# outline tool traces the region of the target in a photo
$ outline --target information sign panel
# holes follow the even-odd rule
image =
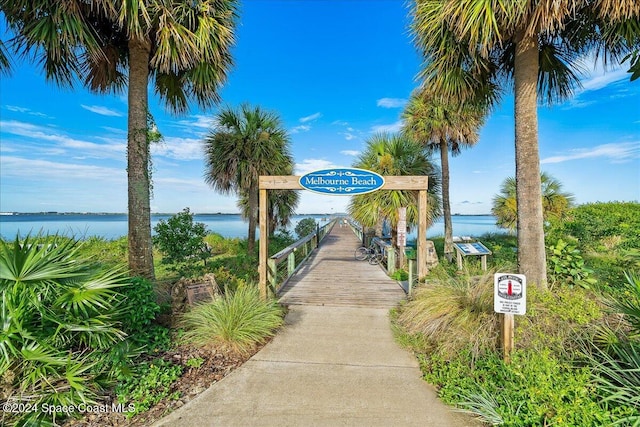
[[[526,276],[521,274],[501,273],[494,274],[494,311],[498,313],[524,315],[526,311]]]
[[[488,255],[492,252],[487,248],[480,242],[474,242],[472,243],[454,243],[454,245],[464,256],[471,255]]]

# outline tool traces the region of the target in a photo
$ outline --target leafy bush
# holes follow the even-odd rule
[[[184,339],[200,346],[215,345],[220,345],[241,354],[248,354],[255,345],[265,342],[267,338],[273,336],[277,328],[283,324],[283,310],[275,300],[262,300],[256,286],[243,286],[216,299],[212,302],[198,305],[184,315],[181,323],[185,330]]]
[[[549,247],[548,261],[549,279],[551,286],[557,285],[570,287],[579,286],[587,289],[596,283],[596,280],[590,277],[594,270],[587,268],[579,250],[573,245],[567,243],[563,240],[559,239],[556,244]]]
[[[298,237],[298,238],[302,238],[310,234],[315,232],[317,228],[317,223],[315,219],[311,218],[304,218],[298,222],[295,228],[295,231]]]
[[[404,270],[400,269],[394,271],[394,273],[390,276],[393,280],[402,281],[408,280],[408,272]]]
[[[578,367],[555,356],[550,351],[518,350],[512,354],[511,364],[505,364],[497,353],[488,354],[471,364],[469,352],[462,352],[452,359],[444,360],[425,356],[421,357],[425,379],[440,388],[439,395],[445,402],[455,404],[478,416],[484,421],[493,425],[514,426],[546,426],[550,425],[573,426],[591,426],[612,425],[620,413],[600,406],[588,367]]]
[[[156,359],[151,362],[144,362],[137,367],[135,374],[117,386],[115,391],[118,402],[124,405],[128,405],[133,404],[133,409],[125,414],[129,418],[138,413],[146,411],[166,397],[177,399],[180,397],[179,392],[171,393],[171,385],[182,375],[182,367],[171,363],[162,359]]]
[[[154,227],[156,234],[153,238],[153,242],[158,246],[163,254],[162,263],[171,265],[176,270],[182,273],[186,273],[193,270],[198,262],[203,261],[210,257],[210,251],[205,244],[204,239],[207,234],[206,225],[202,223],[194,223],[193,215],[187,207],[181,212],[173,216],[166,221],[162,220]]]
[[[116,310],[119,290],[128,283],[120,270],[103,270],[97,265],[78,257],[78,244],[73,240],[52,236],[33,240],[28,237],[22,241],[17,236],[13,244],[0,242],[0,329],[0,371],[2,400],[34,404],[41,408],[45,405],[77,405],[81,403],[95,403],[100,387],[98,377],[110,366],[104,365],[98,370],[99,355],[106,354],[110,348],[123,340],[125,335],[117,326]],[[4,421],[5,425],[21,424],[42,425],[64,417],[64,412],[54,413],[37,411],[18,414]]]
[[[610,202],[608,203],[595,203],[582,205],[572,209],[567,217],[562,221],[553,222],[547,233],[552,241],[570,236],[580,245],[580,249],[584,252],[593,250],[599,252],[605,252],[614,249],[631,249],[640,247],[640,204],[632,202]]]

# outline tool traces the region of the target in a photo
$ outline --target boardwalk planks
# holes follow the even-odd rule
[[[355,250],[360,244],[357,238],[349,227],[341,227],[335,226],[332,231],[323,241],[318,251],[308,259],[306,263],[289,281],[279,294],[281,303],[289,305],[316,305],[385,308],[393,307],[406,296],[397,282],[389,278],[379,266],[371,265],[366,261],[357,261],[354,257]]]

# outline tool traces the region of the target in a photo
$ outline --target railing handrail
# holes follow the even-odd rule
[[[272,256],[268,258],[269,272],[269,281],[272,287],[273,291],[277,293],[287,282],[291,276],[295,274],[309,255],[313,252],[314,247],[308,247],[310,241],[314,246],[318,245],[330,231],[338,219],[334,219],[321,227],[317,227],[315,231],[293,243]],[[278,265],[283,263],[286,259],[287,263],[287,273],[285,278],[279,284],[277,276]],[[299,248],[302,248],[302,255],[297,258],[295,254]]]

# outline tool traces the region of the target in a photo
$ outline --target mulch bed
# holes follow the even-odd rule
[[[172,385],[169,395],[179,391],[180,398],[176,400],[165,399],[147,411],[136,415],[128,419],[124,414],[116,412],[89,414],[80,419],[70,419],[63,426],[68,427],[137,427],[148,426],[182,406],[245,362],[263,346],[257,347],[250,354],[243,356],[221,348],[208,348],[202,349],[186,346],[181,346],[160,356],[164,359],[183,366],[183,375]],[[202,365],[197,368],[191,368],[186,365],[186,361],[198,358],[204,359]],[[111,401],[107,401],[100,404],[111,405]]]

